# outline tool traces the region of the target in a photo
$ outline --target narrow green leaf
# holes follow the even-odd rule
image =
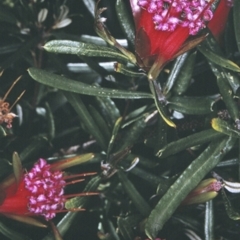
[[[174,64],[169,75],[165,86],[163,90],[164,95],[167,95],[172,88],[177,78],[189,55],[189,52],[183,54],[178,57],[177,58],[174,62]]]
[[[155,105],[160,115],[167,124],[172,127],[176,128],[176,127],[175,123],[171,120],[169,116],[167,115],[165,106],[164,106],[166,103],[165,95],[163,95],[163,94],[157,85],[156,81],[149,81],[149,85],[152,93],[154,97],[154,99]]]
[[[107,144],[99,128],[96,124],[94,120],[88,111],[86,107],[78,94],[68,92],[64,92],[64,94],[75,110],[77,112],[78,116],[90,134],[94,136],[96,140],[102,148],[104,150],[108,149],[107,148]]]
[[[118,176],[124,188],[124,189],[130,198],[133,202],[133,203],[140,213],[145,217],[147,217],[149,214],[151,210],[150,206],[148,204],[139,193],[134,186],[128,179],[124,172],[120,170],[119,172],[118,170]]]
[[[239,26],[240,18],[240,1],[235,1],[234,4],[233,11],[234,27],[236,40],[238,48],[239,52],[240,50],[240,30]]]
[[[240,69],[238,65],[233,62],[218,55],[212,51],[204,45],[199,45],[198,48],[199,51],[208,59],[213,63],[214,63],[222,67],[236,72],[240,72]]]
[[[109,128],[105,121],[98,111],[91,105],[89,106],[89,110],[96,124],[104,137],[105,141],[105,142],[109,142],[111,135],[110,129]]]
[[[215,239],[214,234],[214,210],[213,201],[211,200],[207,202],[206,201],[205,215],[204,228],[205,240],[211,240]]]
[[[228,81],[228,82],[232,88],[233,92],[236,93],[240,86],[240,82],[238,74],[235,72],[231,71],[216,64],[213,63],[209,65],[215,66],[213,67],[216,69],[212,69],[217,78],[218,77],[215,73],[217,70],[221,76],[227,80],[224,81]],[[213,33],[209,32],[207,37],[203,43],[201,44],[204,46],[209,49],[216,54],[222,57],[226,57],[225,56],[223,52],[215,38],[212,34]]]
[[[96,97],[96,102],[99,108],[101,113],[104,117],[110,127],[113,127],[115,123],[120,116],[120,112],[114,101],[111,98],[107,97],[101,98],[103,97]]]
[[[227,122],[218,118],[214,118],[213,120],[212,118],[211,124],[213,129],[217,131],[225,134],[232,137],[236,137],[239,138],[240,136],[240,131],[235,128]]]
[[[236,122],[239,120],[239,112],[237,104],[234,99],[234,96],[233,91],[230,85],[226,76],[222,71],[222,68],[213,63],[208,62],[211,68],[217,79],[217,84],[219,88],[220,93],[232,119]]]
[[[14,175],[16,180],[17,185],[17,187],[22,179],[23,175],[23,173],[22,164],[18,154],[17,152],[14,152],[12,158],[12,162]]]
[[[152,95],[148,93],[138,92],[128,91],[113,89],[101,88],[96,86],[85,84],[84,83],[73,80],[42,70],[34,68],[29,68],[28,71],[31,77],[35,80],[41,83],[52,87],[71,92],[76,93],[87,95],[103,97],[119,98],[126,99],[152,98]]]
[[[208,114],[212,112],[212,105],[215,103],[216,99],[219,99],[219,95],[213,95],[215,96],[195,97],[189,97],[175,96],[168,99],[168,107],[179,112],[186,114],[195,115],[193,114],[199,115]]]
[[[55,123],[53,114],[50,107],[48,103],[47,102],[45,103],[46,109],[47,122],[48,128],[48,139],[51,141],[55,136]]]
[[[214,167],[218,164],[228,151],[230,151],[234,144],[236,139],[224,137],[214,141],[210,143],[210,144],[189,166],[169,189],[166,194],[162,197],[156,206],[152,211],[146,222],[145,231],[147,235],[150,239],[154,239],[162,228],[166,222],[191,190],[194,189],[206,174]]]
[[[115,60],[123,61],[128,62],[129,59],[124,55],[117,51],[111,48],[103,46],[99,46],[95,44],[81,42],[66,40],[53,40],[51,41],[50,41],[44,45],[44,49],[49,52],[64,54],[71,54],[80,56],[97,57],[103,57],[112,58]]]
[[[181,95],[186,92],[186,91],[191,83],[192,75],[195,65],[196,53],[197,53],[196,51],[188,54],[186,61],[185,59],[183,66],[180,68],[180,72],[177,74],[175,83],[174,84],[173,88],[173,92],[177,94],[177,95]]]
[[[136,121],[126,133],[125,137],[123,139],[119,144],[120,148],[118,151],[120,151],[132,146],[133,145],[138,141],[140,136],[143,132],[147,125],[146,120],[149,115],[150,114],[145,114],[137,121]]]
[[[122,117],[119,117],[115,124],[113,129],[111,138],[109,142],[107,153],[107,159],[109,158],[111,151],[114,145],[115,140],[117,136],[119,129],[121,126],[122,121]]]
[[[221,191],[222,195],[222,196],[224,203],[227,214],[230,219],[235,220],[235,221],[240,220],[240,213],[233,208],[231,204],[231,203],[227,197],[227,196],[224,190]]]
[[[120,63],[115,63],[114,68],[115,66],[115,71],[124,75],[135,78],[138,77],[142,77],[147,75],[144,72],[134,71],[130,68],[129,68],[124,65]]]
[[[133,225],[132,222],[132,216],[129,216],[124,218],[122,217],[118,217],[117,224],[120,232],[123,237],[124,240],[130,240],[134,239],[135,236],[133,228],[134,230],[134,228],[141,219],[140,220],[138,216],[138,221],[133,222],[135,223]]]
[[[130,15],[129,9],[127,7],[124,1],[120,0],[117,0],[115,6],[117,14],[117,16],[119,20],[121,27],[125,35],[131,43],[133,47],[135,43],[135,29],[134,24]]]
[[[193,134],[168,144],[163,148],[158,151],[156,155],[161,158],[165,158],[171,155],[173,155],[188,148],[201,144],[203,144],[209,142],[222,136],[224,136],[221,134],[211,129],[207,130],[205,130],[198,133]]]

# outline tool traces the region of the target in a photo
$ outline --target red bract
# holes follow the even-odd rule
[[[131,4],[135,22],[136,32],[135,47],[139,65],[143,68],[148,71],[149,80],[156,78],[163,66],[168,62],[180,54],[195,46],[195,45],[200,42],[196,41],[191,45],[189,37],[197,34],[201,29],[205,28],[207,23],[212,19],[214,14],[211,9],[214,0],[135,0],[131,0]],[[216,12],[216,17],[214,17],[214,21],[211,26],[213,30],[217,24],[217,19],[221,19],[221,14],[225,14],[227,16],[229,9],[229,2],[231,1],[224,0],[220,0],[220,7]],[[221,27],[213,33],[221,31]],[[225,7],[222,6],[224,2]]]
[[[39,159],[39,161],[35,164],[31,170],[23,175],[20,179],[19,183],[15,180],[14,176],[11,176],[6,183],[1,185],[2,201],[0,207],[0,213],[5,214],[11,214],[27,216],[43,216],[47,221],[55,217],[56,213],[61,212],[67,211],[64,207],[65,203],[69,197],[82,196],[87,194],[85,193],[76,194],[70,195],[64,195],[64,187],[68,184],[67,180],[81,176],[92,175],[92,173],[66,176],[64,174],[61,170],[58,170],[62,167],[57,164],[50,165],[43,159]],[[82,179],[74,181],[70,183],[81,181]],[[86,195],[92,195],[97,193],[89,193]],[[73,209],[77,211],[81,209]]]

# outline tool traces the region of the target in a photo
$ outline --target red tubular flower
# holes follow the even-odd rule
[[[233,5],[233,0],[221,0],[217,8],[211,21],[209,22],[208,27],[216,39],[219,40],[221,39],[219,39],[225,28],[226,23],[229,13],[230,10]]]
[[[39,159],[39,161],[35,164],[31,170],[23,175],[20,179],[19,183],[15,180],[14,176],[11,176],[6,183],[1,185],[1,198],[0,213],[5,214],[10,214],[28,216],[43,216],[47,221],[55,217],[55,213],[69,211],[63,208],[68,198],[77,196],[94,195],[98,193],[84,193],[69,195],[64,195],[64,188],[68,183],[67,181],[70,179],[82,176],[91,175],[95,173],[91,173],[66,176],[64,174],[60,169],[59,163],[51,165],[47,163],[44,159]],[[69,183],[72,183],[82,181],[82,179],[77,179]],[[78,211],[82,209],[73,209],[73,211]]]
[[[183,52],[183,47],[185,52],[200,42],[195,41],[195,44],[189,44],[189,47],[186,46],[189,36],[198,34],[197,33],[202,29],[206,27],[206,23],[212,19],[214,14],[211,9],[214,0],[131,0],[131,4],[136,27],[136,32],[135,47],[139,65],[148,71],[149,79],[155,79],[165,64]],[[227,0],[220,0],[219,11],[217,7],[216,17],[215,17],[210,29],[214,29],[214,33],[222,30],[222,26],[215,30],[218,20],[221,19],[221,14],[228,15],[229,7],[231,1]],[[228,5],[224,3],[228,1]]]

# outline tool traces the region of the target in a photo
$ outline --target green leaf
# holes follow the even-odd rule
[[[240,69],[238,65],[233,62],[218,55],[212,51],[207,47],[205,47],[207,46],[202,44],[198,46],[198,50],[209,60],[213,63],[214,63],[222,67],[236,72],[240,72]]]
[[[221,134],[211,129],[207,130],[205,130],[198,133],[193,134],[183,138],[176,141],[174,141],[168,144],[158,151],[156,155],[161,158],[165,158],[167,157],[175,154],[186,149],[197,145],[207,143],[224,135]]]
[[[87,95],[103,97],[119,98],[124,99],[131,99],[148,98],[152,98],[152,95],[148,93],[138,92],[120,90],[103,88],[86,84],[73,80],[42,70],[34,68],[29,68],[28,71],[31,77],[35,80],[41,83],[52,87],[71,92],[76,93]]]
[[[240,86],[240,82],[238,74],[235,72],[231,71],[209,61],[210,66],[212,67],[212,71],[213,71],[217,78],[220,77],[225,78],[225,81],[228,81],[234,93],[236,93]],[[224,53],[223,53],[221,48],[220,48],[219,44],[214,37],[211,32],[209,32],[207,37],[203,43],[201,44],[204,46],[209,49],[216,54],[222,57],[225,57]],[[216,74],[218,71],[218,75]]]
[[[96,124],[104,137],[105,141],[105,142],[109,142],[109,141],[111,137],[111,133],[109,128],[105,121],[98,111],[91,105],[89,106],[89,110]]]
[[[109,158],[111,151],[114,145],[115,140],[117,136],[119,129],[121,126],[122,121],[122,117],[119,117],[116,122],[113,129],[111,138],[108,145],[107,155],[107,159]]]
[[[176,127],[175,123],[171,120],[169,116],[167,115],[165,106],[166,102],[165,95],[163,95],[163,94],[157,85],[156,81],[149,81],[149,85],[152,93],[154,97],[154,99],[155,105],[160,115],[167,124],[172,127],[176,128]]]
[[[107,97],[101,98],[103,97],[96,97],[96,102],[99,108],[101,113],[104,117],[110,127],[113,127],[115,123],[120,116],[120,112],[114,101],[111,98]]]
[[[211,200],[207,202],[206,201],[205,215],[204,226],[205,232],[205,240],[210,240],[215,239],[214,232],[214,208],[213,201]]]
[[[88,111],[86,107],[82,101],[79,95],[77,94],[66,92],[64,92],[64,94],[75,110],[77,112],[78,116],[90,134],[94,136],[96,140],[102,148],[104,150],[108,149],[107,148],[107,143],[104,138],[99,128],[96,124],[94,120]]]
[[[124,218],[122,217],[118,217],[117,222],[118,227],[120,232],[123,237],[124,240],[130,240],[134,239],[135,235],[134,230],[133,230],[141,219],[139,216],[135,217],[136,216],[129,216]],[[135,220],[134,222],[132,221]]]
[[[124,188],[124,189],[132,201],[135,206],[141,214],[145,217],[147,217],[149,214],[151,210],[150,206],[148,204],[144,199],[139,193],[131,182],[132,181],[129,181],[127,177],[123,171],[119,170],[118,172],[118,176]]]
[[[51,109],[48,103],[47,102],[45,103],[46,111],[47,122],[48,130],[48,139],[51,140],[55,137],[55,126],[54,117]]]
[[[225,134],[229,136],[239,138],[240,136],[240,131],[235,128],[227,122],[218,118],[214,118],[213,120],[212,118],[211,124],[213,129],[217,131]]]
[[[233,91],[229,83],[225,73],[222,70],[222,68],[213,63],[208,62],[211,68],[217,79],[217,84],[219,88],[220,93],[232,119],[236,122],[239,120],[239,112],[237,104],[234,99]]]
[[[219,95],[214,95],[216,96],[196,97],[188,97],[176,96],[169,99],[168,100],[168,104],[169,108],[185,114],[189,114],[194,115],[194,114],[199,115],[208,114],[212,112],[212,106],[219,97]]]
[[[183,65],[179,70],[180,70],[179,73],[177,73],[176,79],[174,83],[173,90],[173,92],[177,94],[177,95],[181,95],[186,92],[186,91],[191,83],[192,75],[195,65],[196,56],[197,52],[195,51],[196,52],[189,53]]]
[[[126,66],[120,63],[116,63],[114,64],[115,70],[115,71],[124,75],[135,78],[138,77],[142,77],[147,75],[144,72],[134,71],[130,68],[129,68]]]
[[[111,48],[103,46],[99,46],[95,44],[81,42],[66,40],[53,40],[51,41],[50,41],[44,45],[44,49],[49,52],[64,54],[72,54],[80,56],[97,57],[103,57],[112,58],[115,60],[123,61],[128,62],[129,59],[124,55],[117,51]]]
[[[235,1],[234,4],[233,11],[234,27],[236,40],[238,48],[239,52],[240,50],[240,30],[239,26],[240,18],[240,1]]]
[[[122,29],[125,35],[131,43],[133,47],[135,43],[135,29],[134,24],[130,15],[129,10],[126,5],[124,1],[120,0],[117,0],[115,6],[117,14],[118,19],[120,23]]]
[[[189,55],[189,52],[183,54],[178,57],[177,58],[174,62],[174,64],[172,68],[168,78],[165,86],[164,87],[163,91],[164,95],[167,95],[172,88],[177,78]]]
[[[18,154],[16,153],[18,152],[14,152],[12,158],[13,170],[17,185],[17,187],[22,179],[23,175],[23,173],[22,164]]]
[[[224,203],[225,208],[228,216],[230,219],[235,220],[235,221],[240,220],[240,213],[233,208],[231,204],[231,203],[227,197],[227,196],[224,190],[221,190],[222,196]]]
[[[147,235],[150,239],[154,239],[162,228],[166,222],[191,190],[194,189],[206,174],[214,167],[218,164],[228,151],[230,151],[234,144],[236,139],[224,137],[214,141],[210,143],[210,144],[189,166],[169,189],[167,192],[160,200],[152,211],[146,222],[145,231]]]

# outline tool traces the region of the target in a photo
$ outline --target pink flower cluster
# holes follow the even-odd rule
[[[34,166],[31,171],[25,174],[24,178],[25,188],[30,192],[29,201],[28,207],[30,212],[35,214],[44,216],[46,220],[52,219],[56,215],[56,211],[64,209],[65,196],[64,198],[64,188],[66,184],[63,178],[63,172],[59,171],[51,171],[51,165],[47,163],[44,159],[40,159]]]
[[[213,1],[201,0],[138,0],[138,5],[142,8],[146,10],[153,15],[152,19],[155,25],[155,29],[161,31],[168,31],[172,32],[176,29],[178,25],[189,28],[189,34],[194,35],[198,33],[201,29],[205,27],[205,23],[211,20],[213,16],[213,13],[210,8]]]

